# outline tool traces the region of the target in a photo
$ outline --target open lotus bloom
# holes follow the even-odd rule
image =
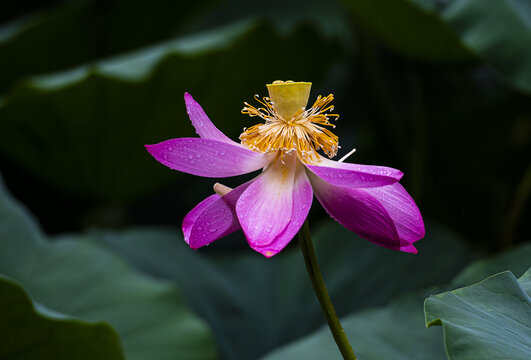
[[[187,111],[199,138],[181,138],[168,140],[154,145],[146,145],[147,150],[159,162],[173,169],[198,176],[218,178],[235,176],[263,169],[257,177],[233,189],[217,184],[213,187],[216,193],[202,201],[186,215],[183,224],[184,240],[195,250],[242,228],[250,247],[269,258],[282,250],[299,231],[309,212],[314,194],[330,216],[345,227],[372,242],[390,249],[416,253],[413,243],[424,237],[424,225],[420,212],[413,199],[398,182],[404,174],[400,171],[389,167],[353,164],[330,160],[318,153],[321,149],[330,159],[336,155],[338,148],[338,138],[328,128],[335,127],[328,120],[339,115],[329,113],[333,96],[319,97],[311,108],[306,109],[312,83],[275,81],[267,86],[270,97],[259,100],[261,107],[256,108],[246,103],[241,113],[260,118],[262,122],[245,130],[240,137],[241,144],[231,140],[215,127],[201,107],[189,94],[185,94]]]

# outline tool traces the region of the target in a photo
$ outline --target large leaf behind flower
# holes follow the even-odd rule
[[[345,4],[353,13],[358,23],[381,39],[393,49],[410,58],[433,61],[461,61],[476,58],[484,61],[497,71],[506,82],[519,89],[531,94],[531,18],[531,6],[529,2],[520,0],[452,0],[448,1],[426,0],[343,0]]]
[[[442,331],[432,333],[423,326],[423,318],[422,303],[428,292],[423,291],[405,296],[387,306],[361,311],[341,319],[343,326],[356,355],[361,360],[446,360],[445,352],[440,340]],[[261,358],[261,360],[279,360],[302,359],[312,360],[329,359],[340,359],[341,356],[328,327],[325,326],[312,334],[278,349]]]
[[[496,275],[474,285],[429,297],[425,302],[426,322],[427,326],[442,325],[444,332],[444,342],[449,358],[455,360],[490,359],[501,359],[528,360],[531,353],[531,288],[529,284],[531,277],[531,267],[519,281],[508,271]]]
[[[531,243],[525,243],[520,246],[498,255],[478,260],[469,265],[452,280],[452,286],[456,287],[467,286],[481,281],[486,278],[501,272],[510,270],[516,277],[523,275],[531,264]]]
[[[442,329],[426,329],[424,320],[423,307],[423,301],[425,297],[438,292],[436,288],[408,294],[386,306],[351,314],[341,319],[346,332],[360,360],[415,359],[424,360],[445,359],[446,355],[443,345],[443,334]],[[276,350],[265,356],[263,360],[314,359],[340,359],[339,353],[327,326],[323,326],[320,330]],[[466,274],[472,274],[477,269],[489,269],[494,270],[506,264],[504,268],[518,272],[524,264],[529,264],[529,243],[508,253],[476,261],[460,272],[451,283],[455,283],[457,279],[464,279]],[[527,292],[531,291],[530,277],[523,276],[520,280],[520,284]],[[461,336],[461,344],[469,345],[469,337]],[[476,354],[469,359],[488,359]],[[474,325],[474,319],[467,317],[469,323]],[[485,327],[485,331],[491,332],[493,327]],[[508,354],[499,358],[511,358]],[[444,289],[450,287],[443,284]],[[482,323],[480,327],[486,325]]]
[[[258,17],[266,19],[279,31],[289,32],[301,22],[312,23],[324,36],[340,38],[344,41],[353,37],[349,36],[345,12],[336,1],[323,2],[318,0],[293,0],[288,2],[281,0],[269,0],[266,6],[259,2],[245,2],[241,0],[208,1],[177,1],[153,0],[148,4],[141,0],[132,0],[116,2],[103,2],[99,0],[65,1],[61,2],[56,0],[33,4],[27,7],[26,11],[33,7],[40,7],[16,19],[0,25],[0,92],[8,89],[13,82],[34,74],[58,71],[170,38],[187,33],[196,32],[240,19]],[[0,16],[0,23],[17,13],[23,13],[23,6],[12,4],[10,10],[8,0]],[[60,3],[53,7],[46,8],[46,2]],[[39,54],[36,62],[35,54]],[[11,0],[13,4],[18,0]]]
[[[104,323],[91,323],[70,317],[50,310],[32,301],[22,287],[15,281],[0,274],[0,343],[0,359],[21,360],[30,360],[37,359],[44,360],[67,359],[90,360],[96,359],[107,360],[117,360],[124,359],[118,335],[112,327]]]
[[[0,182],[0,272],[20,282],[31,295],[33,299],[49,309],[88,321],[106,321],[114,327],[120,336],[127,359],[210,359],[216,357],[216,352],[209,332],[205,324],[191,313],[174,286],[169,283],[140,274],[111,252],[93,243],[67,238],[49,243],[34,221],[21,206],[11,199]],[[22,338],[28,335],[28,327],[14,328],[9,329],[15,338]],[[29,343],[19,351],[31,353],[39,344]],[[3,306],[0,311],[5,317],[12,311],[11,307]]]
[[[121,2],[102,2],[97,0],[61,1],[52,8],[45,8],[24,15],[0,27],[0,91],[4,91],[15,81],[33,74],[60,70],[149,43],[174,36],[197,17],[198,8],[206,5],[205,2],[177,2],[161,0],[150,1],[151,8],[146,12],[146,2],[138,0],[132,0]],[[1,16],[10,16],[10,12],[3,7]]]
[[[239,113],[245,101],[251,101],[256,92],[266,95],[265,84],[279,78],[309,79],[319,81],[338,55],[338,47],[332,42],[325,42],[311,26],[300,27],[287,34],[280,34],[266,24],[249,19],[206,32],[172,40],[127,54],[81,66],[55,74],[30,78],[11,89],[0,102],[0,151],[40,178],[80,197],[93,199],[108,203],[120,203],[142,195],[175,178],[178,173],[156,164],[142,145],[177,137],[196,136],[186,114],[183,95],[187,90],[200,102],[219,128],[236,139],[242,128],[256,122]],[[320,48],[319,63],[307,61],[307,49]]]
[[[209,321],[225,359],[254,359],[279,346],[307,334],[325,322],[310,284],[300,252],[296,249],[287,249],[271,259],[266,259],[249,249],[247,254],[209,256],[206,248],[195,252],[187,247],[180,234],[174,231],[141,230],[137,229],[124,232],[109,232],[95,231],[88,234],[86,238],[103,243],[126,257],[135,266],[151,274],[175,281],[183,291],[184,295],[197,312]],[[455,235],[437,224],[427,225],[428,233],[426,239],[419,242],[419,255],[404,254],[379,247],[364,240],[336,224],[324,224],[315,227],[314,236],[318,256],[325,279],[338,313],[343,315],[372,306],[382,305],[404,292],[447,281],[472,258]],[[417,319],[423,330],[422,309],[420,302]]]

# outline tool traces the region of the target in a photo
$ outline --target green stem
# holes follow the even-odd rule
[[[321,273],[319,267],[311,238],[308,221],[306,220],[298,234],[300,244],[307,270],[316,294],[335,341],[342,355],[345,360],[356,360],[356,357],[350,344],[343,328],[338,318],[327,290]]]

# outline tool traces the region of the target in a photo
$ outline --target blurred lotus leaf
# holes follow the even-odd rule
[[[120,360],[124,359],[118,335],[112,327],[105,323],[92,323],[69,317],[46,308],[38,303],[32,301],[22,287],[15,281],[7,277],[0,275],[0,337],[2,344],[0,351],[0,358],[16,360],[49,359],[68,359],[91,360],[95,359],[108,360]]]
[[[38,9],[12,21],[0,27],[0,90],[6,90],[16,81],[34,74],[57,71],[77,66],[86,62],[143,46],[155,41],[160,41],[177,35],[189,24],[197,21],[198,9],[206,4],[199,2],[170,2],[162,0],[152,0],[150,10],[146,12],[145,1],[131,0],[124,2],[103,2],[95,0],[71,1],[60,3],[55,6]],[[13,10],[22,8],[19,2],[14,2]],[[156,19],[156,26],[153,26],[153,19]],[[10,5],[7,1],[6,8]]]
[[[438,292],[436,287],[425,290],[416,291],[403,296],[388,305],[358,312],[353,308],[353,313],[343,318],[342,322],[356,353],[360,359],[371,360],[402,359],[446,359],[446,352],[443,346],[443,331],[439,329],[426,329],[423,311],[423,301],[426,296]],[[339,353],[328,328],[324,326],[320,330],[276,350],[261,359],[266,360],[279,360],[301,358],[308,359],[339,358]],[[506,268],[516,271],[524,264],[529,262],[529,244],[525,244],[511,252],[494,257],[479,260],[468,266],[458,274],[452,282],[465,278],[465,275],[474,273],[476,269],[496,269],[503,263],[507,264]],[[485,316],[472,313],[463,315],[461,308],[460,319],[488,336],[496,337],[497,331],[493,331],[492,325],[481,320]],[[458,338],[446,339],[446,346],[475,346],[480,344],[469,336],[459,332]],[[529,304],[521,303],[522,294],[513,288],[519,295],[516,308],[522,310],[519,314],[524,320],[529,317]],[[477,298],[469,302],[469,309],[480,310],[481,305],[475,304],[494,300],[489,293],[484,293],[482,299]],[[531,274],[529,270],[519,281],[520,285],[528,294],[531,290]],[[514,284],[502,282],[499,293],[508,300],[511,294],[510,289]],[[437,304],[443,301],[441,295],[435,295],[426,300],[426,304],[435,304],[433,309],[438,310]],[[529,329],[525,321],[519,323],[523,328],[512,328],[512,334],[525,334]],[[490,354],[494,353],[494,338],[484,337],[483,342],[493,341],[489,347]],[[467,359],[491,358],[474,352]],[[458,294],[464,289],[459,289],[445,294],[452,299],[452,294]],[[441,283],[441,289],[450,287]],[[513,353],[507,351],[501,358]],[[448,317],[456,312],[447,312]],[[452,351],[449,358],[457,354]],[[523,349],[519,344],[515,344],[517,348]],[[458,360],[466,357],[455,357]],[[505,306],[505,310],[512,308]]]
[[[438,62],[469,62],[475,59],[483,61],[493,67],[504,80],[516,88],[531,94],[531,18],[531,3],[519,0],[453,0],[447,1],[427,0],[344,0],[345,5],[350,9],[358,24],[380,38],[394,50],[410,58]]]
[[[320,43],[322,57],[319,64],[306,61],[306,50],[322,40],[312,27],[299,27],[288,35],[281,35],[266,24],[256,23],[252,20],[243,20],[234,24],[199,34],[182,37],[130,53],[83,65],[60,73],[31,77],[13,87],[0,103],[0,116],[2,127],[0,134],[0,150],[42,179],[80,197],[91,198],[108,203],[120,203],[139,197],[180,175],[154,163],[142,145],[174,137],[195,136],[187,116],[182,95],[188,90],[204,107],[207,113],[222,130],[235,138],[250,121],[240,114],[244,99],[249,99],[266,84],[277,78],[318,79],[323,75],[323,69],[339,52],[333,43]],[[277,52],[290,55],[278,57],[260,50],[273,47]],[[242,60],[249,66],[241,67]]]
[[[323,317],[307,276],[300,251],[286,252],[269,260],[249,250],[246,254],[214,254],[210,256],[205,251],[217,247],[217,243],[196,252],[188,248],[181,235],[171,231],[133,229],[125,232],[94,231],[88,234],[87,238],[104,244],[126,258],[137,268],[150,274],[173,281],[178,284],[189,304],[210,323],[224,359],[254,359],[277,347],[306,335],[323,324]],[[472,257],[467,248],[463,246],[461,239],[443,227],[430,222],[426,239],[419,242],[419,252],[422,256],[405,254],[385,249],[368,242],[337,224],[325,223],[315,227],[313,232],[316,249],[324,277],[338,313],[344,315],[369,307],[386,304],[395,297],[406,292],[449,281]],[[417,316],[421,328],[425,329],[422,322],[422,305],[420,301]]]
[[[531,243],[525,243],[521,245],[501,254],[495,255],[478,260],[470,264],[455,277],[452,281],[452,286],[457,287],[467,286],[481,281],[486,278],[501,272],[509,270],[516,276],[521,276],[529,268],[531,256]]]
[[[423,326],[423,320],[422,303],[426,295],[426,290],[402,297],[386,306],[357,312],[341,319],[344,328],[352,345],[357,357],[364,360],[384,360],[388,359],[405,360],[446,360],[444,348],[441,342],[442,331],[432,333]],[[261,360],[279,360],[302,359],[314,360],[327,359],[340,359],[340,354],[328,328],[324,327],[310,335],[293,342],[272,352],[261,358]]]
[[[121,259],[102,247],[72,236],[66,236],[61,240],[49,242],[39,230],[34,221],[20,205],[10,198],[2,184],[0,186],[0,272],[20,282],[37,302],[49,309],[88,321],[106,321],[114,327],[120,336],[124,352],[128,359],[216,359],[216,351],[209,331],[203,322],[191,313],[174,286],[167,282],[153,279],[132,269]],[[9,313],[13,310],[3,307],[0,311]],[[30,353],[35,349],[23,349]]]

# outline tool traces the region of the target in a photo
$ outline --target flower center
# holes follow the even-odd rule
[[[261,101],[257,94],[254,98],[263,106],[257,108],[245,102],[245,106],[241,112],[251,117],[258,116],[266,121],[248,128],[240,135],[241,142],[252,150],[259,152],[271,152],[278,151],[282,154],[296,151],[298,158],[304,163],[314,163],[319,161],[317,150],[321,149],[331,158],[337,154],[338,146],[338,137],[325,127],[336,127],[328,121],[330,116],[336,119],[340,116],[336,114],[327,114],[335,108],[330,104],[333,100],[332,94],[325,97],[319,96],[311,108],[305,109],[308,100],[311,84],[306,82],[276,81],[267,85],[270,97],[264,97]]]

